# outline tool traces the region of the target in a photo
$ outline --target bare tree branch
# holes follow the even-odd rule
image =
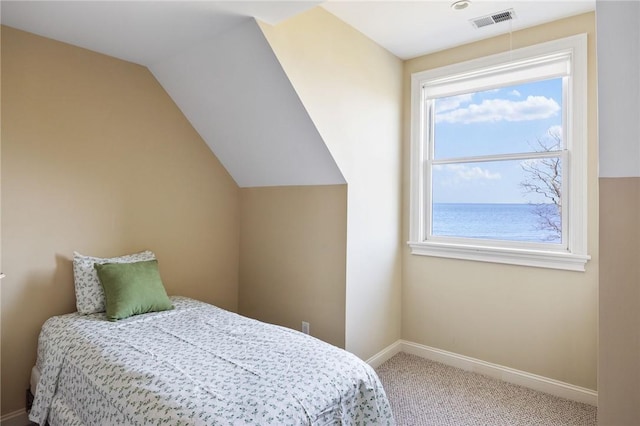
[[[561,217],[562,207],[562,166],[560,157],[551,157],[538,160],[524,162],[520,164],[525,176],[520,185],[524,192],[538,194],[544,197],[549,203],[537,204],[534,209],[534,213],[537,217],[537,229],[543,231],[551,231],[546,240],[552,240],[561,237],[562,231]],[[538,138],[533,149],[537,152],[549,152],[559,150],[562,142],[561,137],[557,134],[549,132],[549,138]]]

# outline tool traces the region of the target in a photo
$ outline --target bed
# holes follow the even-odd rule
[[[329,425],[333,424],[392,425],[394,421],[386,395],[373,369],[352,354],[297,331],[253,320],[192,299],[174,296],[170,298],[174,309],[132,316],[115,322],[107,321],[104,312],[85,315],[76,313],[53,317],[46,321],[40,333],[34,383],[35,395],[29,419],[39,424],[62,425],[207,425],[224,424]]]

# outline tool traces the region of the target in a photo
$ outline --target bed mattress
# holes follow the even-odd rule
[[[384,391],[373,369],[354,355],[296,331],[252,320],[201,302],[181,297],[172,297],[175,310],[137,316],[116,322],[106,321],[104,314],[80,315],[76,313],[51,318],[44,325],[39,338],[37,367],[40,372],[30,419],[42,425],[47,421],[52,425],[126,424],[130,425],[157,424],[188,425],[237,424],[319,425],[340,424],[393,424],[394,420]]]

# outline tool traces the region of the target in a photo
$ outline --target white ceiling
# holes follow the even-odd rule
[[[209,40],[252,17],[273,24],[318,5],[319,1],[103,1],[9,1],[1,0],[0,11],[2,24],[143,65],[147,66],[169,57],[203,41]]]
[[[461,11],[452,11],[449,0],[397,1],[345,0],[313,1],[53,1],[3,1],[0,7],[3,24],[147,66],[180,52],[187,47],[212,38],[252,17],[270,24],[275,24],[320,4],[329,11],[399,57],[404,59],[489,37],[502,33],[581,13],[595,9],[595,0],[536,1],[514,0],[497,1],[473,0],[470,7]],[[517,18],[509,23],[502,23],[476,30],[470,23],[469,19],[504,10],[509,8],[515,9]]]
[[[534,1],[516,0],[491,1],[487,0],[471,0],[470,6],[463,10],[453,10],[450,5],[455,0],[439,1],[370,1],[365,0],[351,1],[330,0],[321,6],[402,59],[407,59],[524,28],[590,11],[595,10],[595,0]],[[476,29],[469,20],[513,8],[516,17],[514,20]]]

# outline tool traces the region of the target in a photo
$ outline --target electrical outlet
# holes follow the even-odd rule
[[[304,321],[302,321],[302,331],[303,333],[308,335],[310,332],[310,325],[308,322]]]

